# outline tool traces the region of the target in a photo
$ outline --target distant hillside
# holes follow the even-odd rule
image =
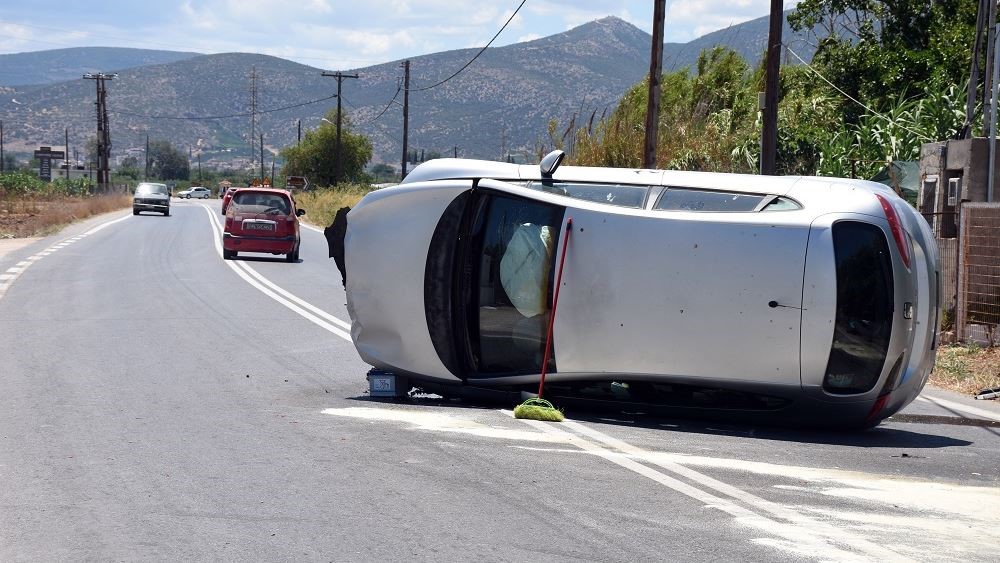
[[[539,141],[547,138],[547,122],[554,117],[563,129],[573,121],[578,127],[614,108],[623,93],[647,73],[651,36],[619,18],[607,17],[556,35],[489,50],[463,72],[439,85],[475,55],[477,49],[463,49],[411,58],[409,148],[470,157],[497,159],[506,151],[534,151]],[[146,135],[203,153],[203,160],[249,154],[250,118],[246,116],[205,119],[186,118],[247,114],[250,110],[252,68],[258,73],[257,110],[268,110],[329,97],[336,92],[336,81],[320,76],[320,69],[265,55],[236,53],[195,56],[174,52],[182,60],[119,70],[119,77],[107,86],[114,155],[143,146]],[[80,79],[80,68],[74,69],[71,80],[43,87],[0,89],[0,119],[4,119],[7,150],[28,150],[44,144],[61,146],[65,127],[70,129],[70,144],[77,147],[94,134],[94,82]],[[360,78],[343,82],[344,111],[356,129],[371,137],[378,161],[398,162],[401,158],[403,93],[396,93],[403,72],[399,61],[353,70]],[[766,42],[767,18],[762,18],[705,36],[685,45],[666,44],[664,70],[693,65],[700,50],[717,44],[730,45],[756,64]],[[337,106],[335,98],[258,116],[266,147],[276,150],[295,142],[299,119],[304,130],[318,126],[324,113]]]
[[[59,82],[76,79],[86,72],[111,72],[148,65],[175,62],[197,56],[197,53],[108,47],[83,47],[0,55],[0,86],[19,86],[53,84]]]

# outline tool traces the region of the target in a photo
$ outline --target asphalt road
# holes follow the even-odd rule
[[[519,421],[495,407],[425,398],[401,404],[368,400],[363,365],[347,337],[344,293],[321,233],[304,228],[300,262],[289,265],[276,256],[224,262],[217,247],[218,202],[175,202],[171,216],[116,214],[89,221],[0,257],[0,560],[286,560],[691,561],[860,560],[996,561],[1000,528],[1000,407],[932,389],[902,413],[869,432],[847,434],[718,422],[645,418],[621,420],[598,413],[557,425]]]

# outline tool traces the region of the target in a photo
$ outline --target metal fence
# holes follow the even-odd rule
[[[964,203],[961,208],[958,267],[956,327],[959,340],[974,342],[985,345],[1000,344],[1000,203]]]

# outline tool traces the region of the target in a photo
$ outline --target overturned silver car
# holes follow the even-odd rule
[[[781,411],[826,424],[849,427],[872,426],[916,398],[933,367],[938,307],[938,258],[936,244],[924,219],[882,184],[843,179],[558,166],[563,154],[554,152],[536,166],[456,159],[434,160],[417,167],[401,185],[371,192],[346,217],[342,261],[354,343],[364,361],[411,384],[449,394],[470,388],[529,390],[539,379],[561,245],[571,221],[547,379],[549,385],[582,393],[605,384],[603,399],[669,403],[681,408]]]

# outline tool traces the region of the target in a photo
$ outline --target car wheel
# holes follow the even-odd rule
[[[170,215],[170,213],[169,208],[168,210],[163,212],[163,214],[165,217],[169,217]]]
[[[233,259],[237,256],[237,252],[231,250],[223,249],[223,258],[227,260],[229,260]]]
[[[139,210],[135,209],[133,209],[133,215],[138,215],[140,214]]]

